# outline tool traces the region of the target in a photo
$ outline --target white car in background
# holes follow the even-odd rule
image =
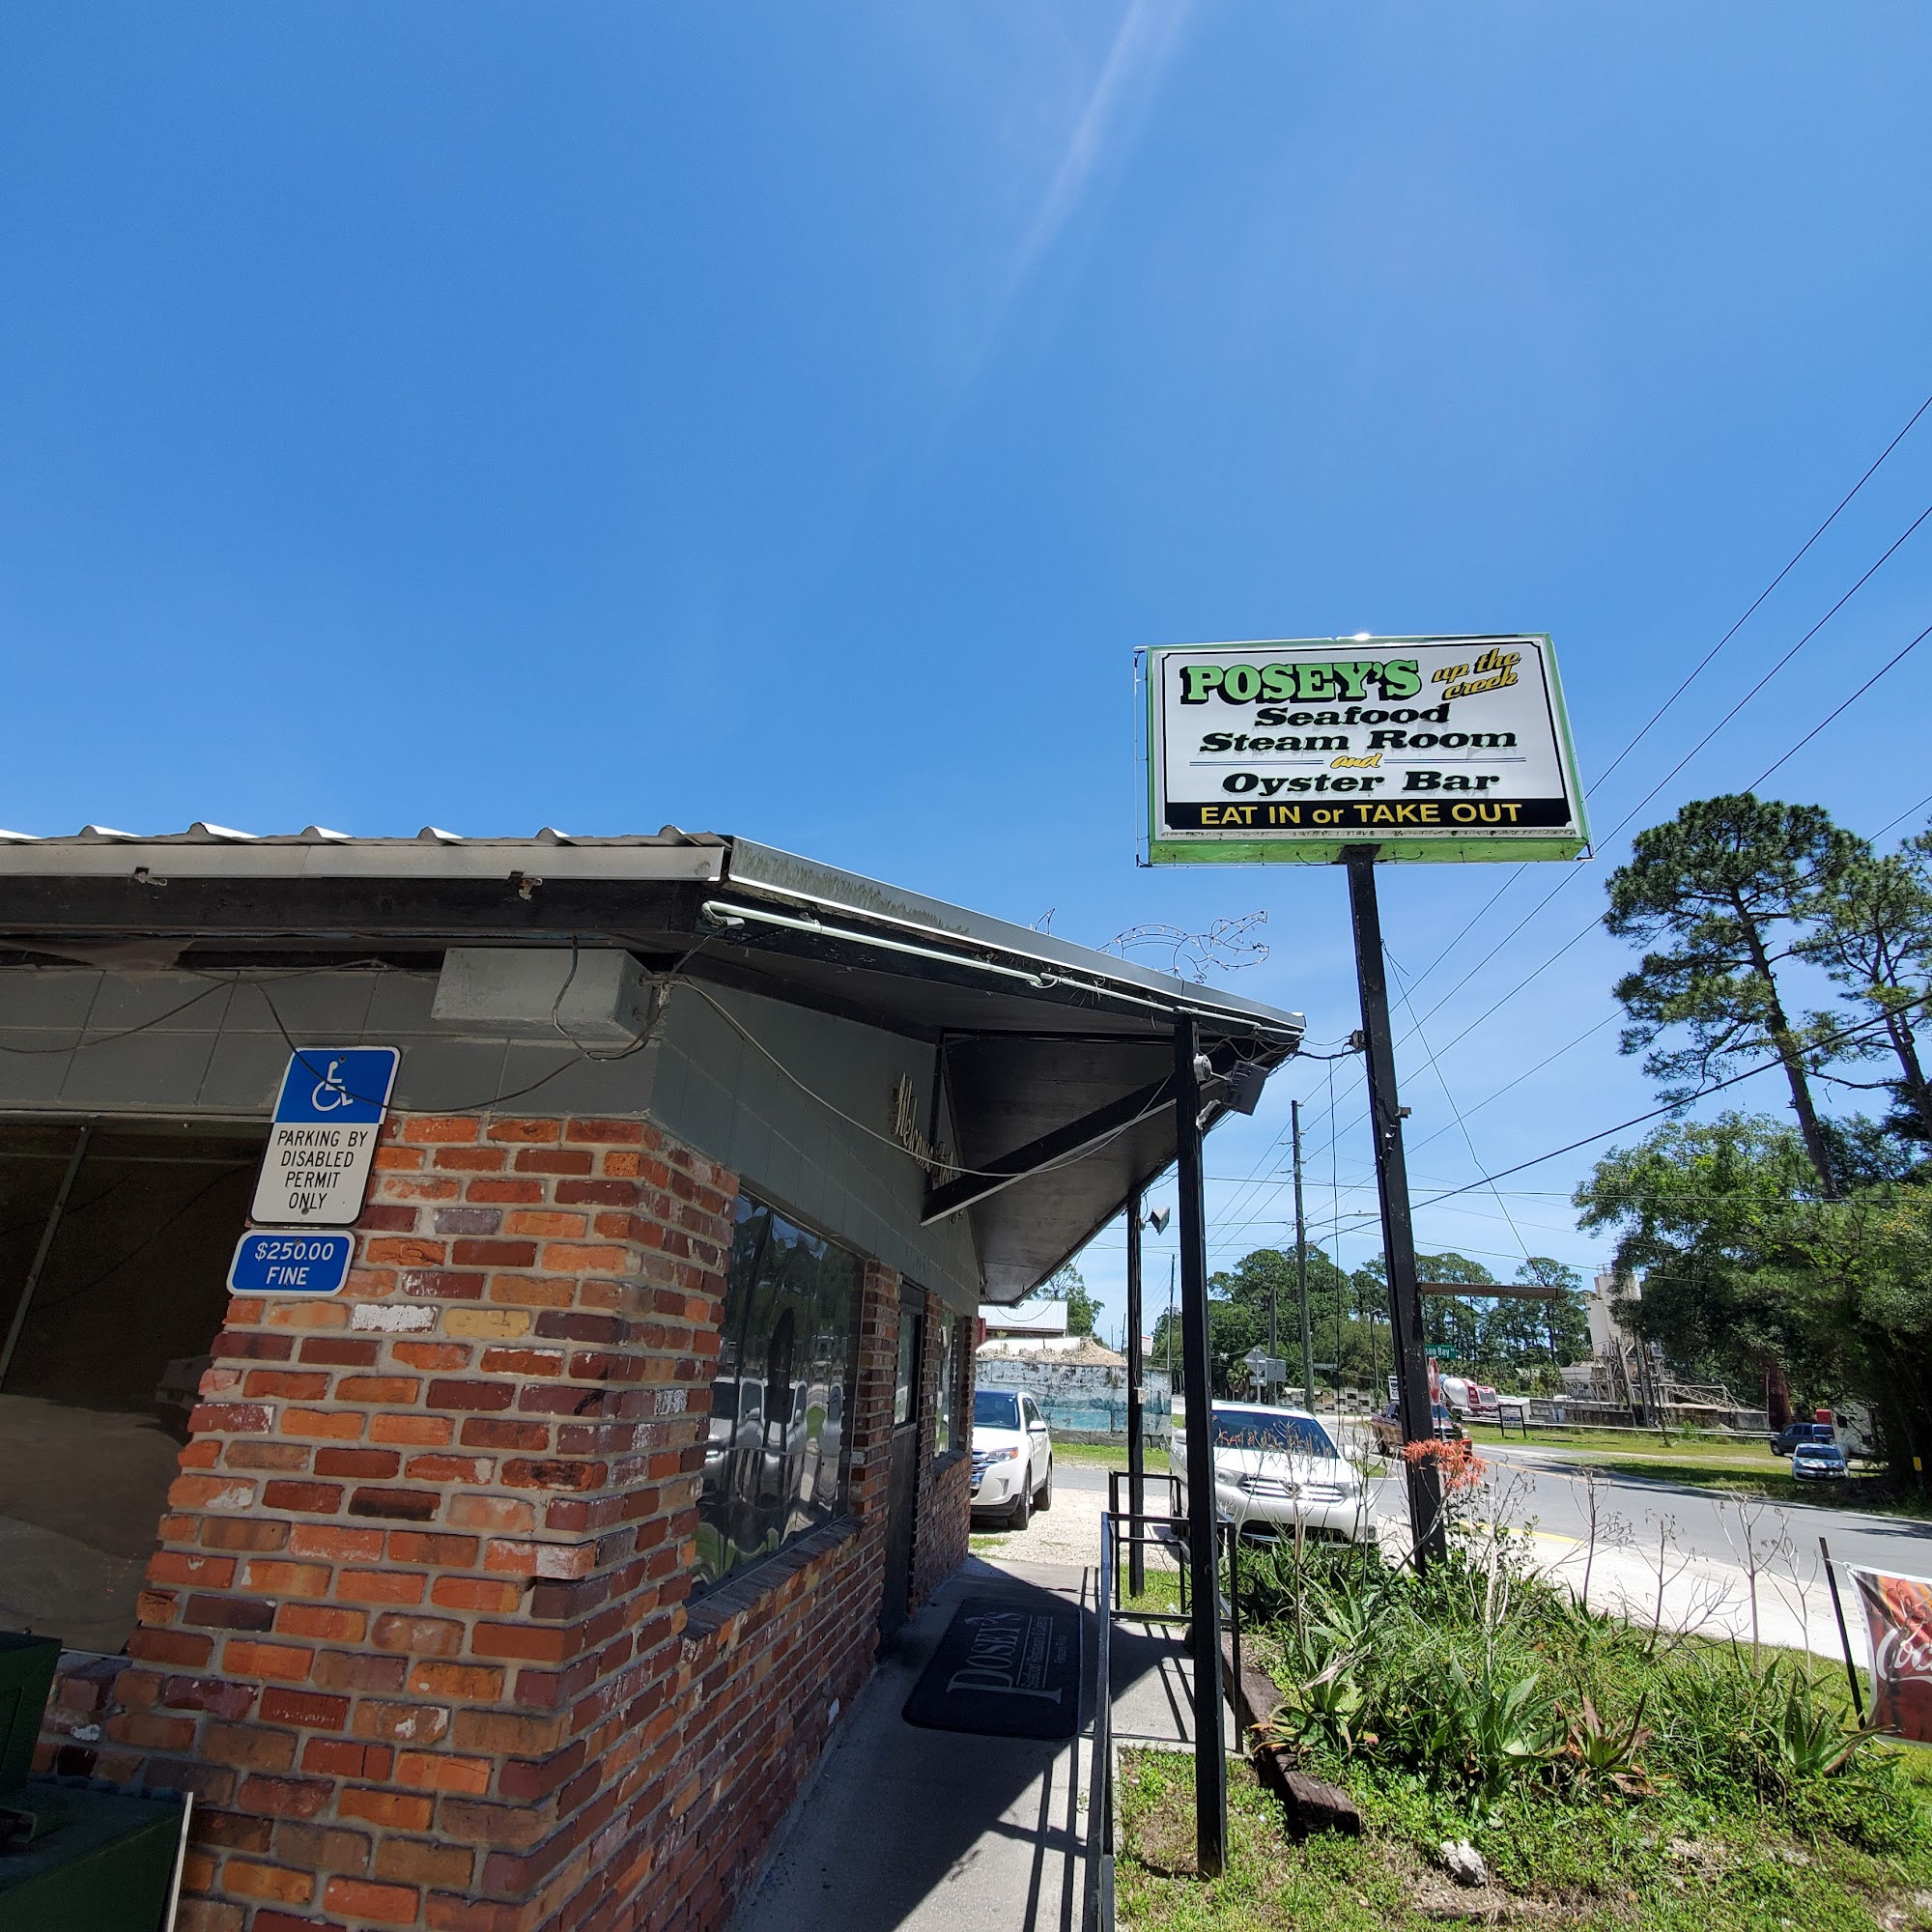
[[[1220,1513],[1242,1526],[1243,1533],[1270,1536],[1301,1534],[1358,1542],[1374,1535],[1361,1473],[1342,1455],[1321,1421],[1307,1411],[1253,1405],[1214,1403],[1212,1408],[1216,1499]],[[1183,1512],[1186,1506],[1186,1438],[1178,1423],[1171,1437],[1170,1465],[1179,1483]]]
[[[972,1509],[975,1514],[1004,1512],[1009,1528],[1025,1528],[1035,1508],[1051,1507],[1053,1454],[1049,1429],[1032,1395],[1020,1391],[982,1387],[976,1390],[972,1442]]]

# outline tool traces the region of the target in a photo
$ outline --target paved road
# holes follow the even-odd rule
[[[1704,1489],[1607,1472],[1598,1478],[1599,1531],[1613,1516],[1642,1542],[1655,1541],[1660,1525],[1668,1523],[1678,1548],[1712,1562],[1731,1564],[1741,1560],[1739,1513]],[[1826,1536],[1835,1558],[1914,1575],[1932,1577],[1932,1522],[1819,1505],[1788,1504],[1763,1514],[1754,1530],[1761,1543],[1785,1529],[1805,1558],[1815,1555],[1817,1537]],[[1589,1534],[1587,1485],[1565,1453],[1534,1446],[1485,1445],[1482,1452],[1496,1469],[1502,1492],[1520,1481],[1520,1494],[1509,1496],[1512,1518],[1551,1535],[1585,1540]],[[1055,1487],[1105,1495],[1108,1474],[1105,1468],[1056,1460]],[[1406,1507],[1398,1484],[1383,1482],[1378,1500],[1378,1515],[1399,1517]],[[1165,1470],[1165,1458],[1150,1458],[1150,1473]],[[1154,1486],[1149,1501],[1158,1507],[1162,1489]],[[1776,1466],[1767,1453],[1767,1472]]]
[[[1613,1513],[1643,1541],[1654,1540],[1662,1523],[1669,1525],[1679,1548],[1719,1564],[1741,1560],[1739,1509],[1706,1490],[1634,1475],[1602,1473],[1597,1480],[1599,1511]],[[1778,1505],[1765,1510],[1754,1531],[1760,1540],[1777,1535],[1780,1522],[1806,1558],[1815,1554],[1819,1536],[1828,1538],[1833,1558],[1921,1576],[1932,1575],[1932,1522],[1831,1507],[1822,1503]],[[1519,1518],[1533,1518],[1540,1531],[1582,1540],[1588,1536],[1588,1487],[1568,1456],[1537,1446],[1489,1445],[1482,1449],[1505,1487],[1514,1479],[1524,1486]],[[1767,1473],[1775,1472],[1776,1463],[1766,1453]]]

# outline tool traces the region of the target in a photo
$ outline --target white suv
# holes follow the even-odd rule
[[[1014,1390],[983,1387],[976,1390],[972,1442],[972,1509],[976,1512],[1005,1511],[1009,1527],[1024,1528],[1034,1508],[1047,1509],[1051,1504],[1053,1455],[1049,1428],[1031,1395]]]

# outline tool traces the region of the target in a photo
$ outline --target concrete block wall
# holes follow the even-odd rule
[[[591,1932],[721,1926],[872,1662],[883,1562],[899,1281],[890,1268],[866,1266],[849,1516],[691,1604],[697,1492],[737,1179],[641,1121],[400,1114],[386,1124],[349,1290],[327,1302],[233,1300],[194,1417],[125,1669],[90,1662],[61,1681],[42,1766],[196,1791],[200,1806],[181,1921],[185,1932],[428,1926],[442,1932]],[[928,1437],[917,1575],[923,1592],[965,1552],[964,1457],[933,1473]]]

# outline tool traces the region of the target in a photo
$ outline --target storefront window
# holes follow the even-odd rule
[[[954,1435],[954,1419],[956,1412],[957,1355],[955,1342],[958,1323],[953,1319],[942,1321],[940,1331],[939,1403],[935,1435],[936,1453],[944,1455],[957,1446]]]
[[[699,1509],[696,1588],[707,1589],[843,1512],[848,1494],[850,1432],[861,1300],[860,1261],[848,1251],[787,1221],[772,1208],[741,1194],[730,1260]]]
[[[924,1317],[902,1302],[899,1324],[897,1357],[895,1388],[894,1422],[895,1428],[902,1428],[915,1421],[918,1409],[919,1382],[923,1351]]]

